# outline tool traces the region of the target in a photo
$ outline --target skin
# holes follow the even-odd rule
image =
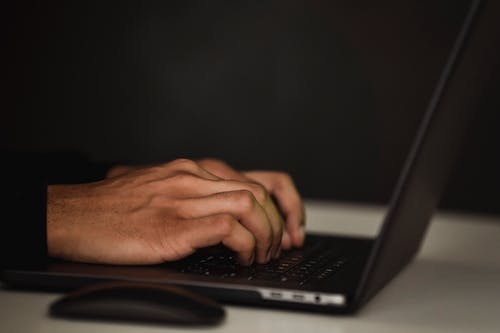
[[[93,263],[120,264],[153,264],[177,260],[192,254],[197,249],[221,243],[234,251],[242,264],[263,263],[278,257],[282,248],[287,249],[303,245],[305,221],[301,199],[290,177],[285,173],[265,171],[238,172],[220,160],[209,159],[198,161],[179,159],[165,164],[147,167],[131,167],[121,166],[111,169],[106,179],[92,183],[72,185],[52,185],[48,187],[47,214],[47,238],[49,255],[69,260]]]

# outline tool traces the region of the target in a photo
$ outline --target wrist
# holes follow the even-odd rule
[[[76,244],[73,244],[73,240],[71,236],[71,230],[75,229],[75,222],[84,212],[80,209],[81,203],[81,199],[86,196],[81,194],[82,187],[86,187],[86,184],[81,184],[77,185],[49,185],[47,188],[47,207],[46,211],[47,231],[47,245],[48,255],[52,257],[67,257]]]
[[[63,185],[49,185],[47,188],[47,207],[46,211],[47,229],[47,245],[48,255],[54,257],[58,257],[60,253],[59,249],[61,240],[64,239],[64,232],[60,226],[61,212],[61,204],[58,198],[61,194]]]

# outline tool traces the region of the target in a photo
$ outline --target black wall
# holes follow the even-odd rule
[[[292,174],[304,196],[363,201],[383,201],[387,199],[415,130],[467,9],[469,1],[313,1],[244,1],[19,1],[2,9],[2,36],[4,48],[4,80],[1,134],[1,146],[18,149],[45,150],[75,149],[85,152],[94,159],[146,163],[181,157],[219,157],[240,168],[269,168],[286,170]],[[499,104],[498,81],[484,95],[484,108],[477,111],[477,117],[443,203],[447,207],[500,213],[499,136],[497,129]]]

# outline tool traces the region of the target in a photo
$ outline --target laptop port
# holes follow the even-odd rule
[[[276,298],[280,298],[282,297],[282,293],[278,292],[276,292],[272,291],[270,294],[271,297]]]

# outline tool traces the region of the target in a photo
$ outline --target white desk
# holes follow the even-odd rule
[[[214,328],[192,329],[174,327],[59,320],[47,317],[46,312],[49,304],[60,295],[56,294],[10,291],[0,290],[0,333],[19,332],[72,332],[142,332],[236,332],[240,333],[277,332],[326,332],[330,333],[351,332],[496,332],[500,332],[500,217],[491,217],[442,213],[436,216],[421,252],[415,261],[362,309],[356,316],[333,316],[228,306],[226,323]],[[379,208],[330,203],[307,202],[308,230],[324,230],[333,225],[336,230],[359,235],[371,235],[376,233],[382,214]]]

